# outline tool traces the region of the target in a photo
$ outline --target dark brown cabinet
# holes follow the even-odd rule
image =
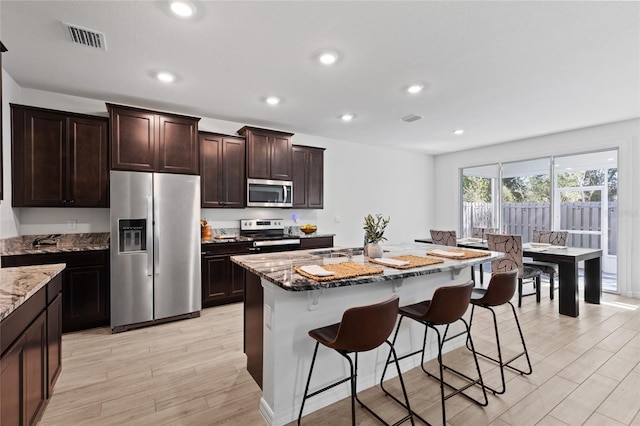
[[[0,117],[3,117],[2,110],[3,110],[2,93],[2,53],[6,52],[7,50],[3,43],[0,41]],[[2,149],[0,149],[0,200],[3,200],[3,192],[4,194],[3,185],[4,185],[3,178],[3,158]],[[3,126],[1,118],[0,121],[0,141],[2,138],[3,133],[2,130]],[[0,148],[2,145],[0,142]]]
[[[232,242],[228,243],[215,243],[202,245],[202,304],[203,308],[229,303],[238,302],[243,300],[244,287],[244,269],[231,261],[229,256],[244,254],[248,254],[251,243],[239,242]]]
[[[330,248],[334,246],[333,240],[333,236],[326,236],[322,237],[300,238],[300,249],[303,250],[323,248]]]
[[[11,104],[12,121],[13,179],[13,207],[109,207],[108,152],[108,120],[103,118]]]
[[[237,132],[241,135],[245,136],[247,144],[247,178],[258,179],[285,180],[292,180],[292,143],[291,139],[294,134],[245,126]]]
[[[111,137],[111,168],[117,170],[160,172],[183,174],[198,174],[199,163],[198,140],[198,133],[197,129],[199,118],[165,113],[111,104],[106,104],[110,115]]]
[[[293,161],[292,165],[293,175],[293,208],[323,209],[323,171],[324,149],[312,147],[294,145],[292,148]]]
[[[220,207],[233,208],[245,208],[245,142],[244,138],[205,132],[199,132],[200,152],[201,198],[201,208],[216,208]]]
[[[62,273],[62,332],[68,332],[108,325],[110,320],[109,250],[94,251],[8,256],[2,256],[2,267],[62,263],[66,263],[67,267]]]
[[[27,425],[36,424],[44,411],[48,398],[52,395],[53,387],[61,369],[61,331],[57,320],[60,316],[61,300],[61,276],[58,275],[0,322],[0,351],[1,355],[0,388],[0,425]]]

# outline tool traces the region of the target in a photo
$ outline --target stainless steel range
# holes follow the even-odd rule
[[[284,219],[244,219],[240,221],[240,236],[251,238],[253,242],[252,252],[259,252],[263,253],[296,250],[300,248],[300,238],[284,234]]]

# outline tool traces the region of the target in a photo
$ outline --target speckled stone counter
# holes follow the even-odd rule
[[[6,317],[56,276],[64,270],[66,264],[52,264],[46,265],[6,268],[0,268],[0,321]]]
[[[351,261],[384,269],[383,274],[360,277],[350,279],[319,282],[302,276],[294,271],[293,266],[320,265],[343,262],[349,260],[347,248],[334,248],[248,255],[232,256],[231,260],[258,276],[267,280],[285,290],[294,291],[303,291],[355,285],[394,280],[449,271],[457,273],[462,269],[477,264],[488,262],[503,255],[496,252],[487,252],[489,256],[481,258],[463,260],[445,259],[443,263],[422,267],[402,270],[371,263],[362,254],[352,256]],[[445,249],[447,247],[413,243],[385,247],[384,257],[390,257],[409,254],[419,256],[425,256],[427,251],[437,248]]]
[[[107,233],[90,233],[60,234],[26,235],[0,240],[0,255],[7,256],[29,254],[52,253],[85,251],[104,250],[109,249],[110,235],[107,231]]]

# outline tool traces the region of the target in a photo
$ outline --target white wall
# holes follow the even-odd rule
[[[17,216],[11,206],[11,129],[10,110],[9,103],[19,102],[20,96],[20,88],[7,72],[2,69],[2,136],[1,143],[3,166],[3,200],[0,201],[0,238],[6,238],[19,235],[19,221]]]
[[[640,282],[637,278],[640,274],[640,234],[640,145],[640,119],[626,121],[505,143],[472,150],[437,156],[435,160],[435,172],[439,181],[434,190],[438,205],[435,210],[435,227],[442,229],[459,229],[459,168],[476,166],[500,162],[521,160],[553,155],[562,155],[609,149],[619,149],[618,162],[619,239],[618,256],[618,286],[622,295],[636,297],[640,297]]]
[[[419,236],[425,235],[433,219],[433,207],[429,200],[433,200],[433,157],[400,150],[368,146],[339,140],[322,138],[297,133],[293,138],[294,144],[326,148],[324,162],[324,210],[266,209],[202,209],[202,215],[215,227],[237,227],[241,218],[285,218],[287,226],[296,224],[291,218],[294,213],[299,217],[298,224],[310,223],[317,224],[319,233],[335,235],[335,244],[340,246],[363,245],[363,218],[369,213],[379,213],[392,218],[385,234],[391,244],[410,241]],[[0,218],[16,216],[17,234],[87,232],[107,232],[109,228],[108,209],[27,208],[15,209],[7,208]],[[108,115],[104,101],[22,88],[19,98],[11,101],[21,104],[96,115]],[[201,130],[230,134],[234,134],[245,124],[204,117],[198,125]],[[67,220],[77,220],[78,229],[74,231],[67,230]],[[4,143],[10,151],[10,134],[6,133]],[[10,157],[10,152],[4,162],[6,168]],[[3,206],[10,206],[10,200],[3,202]],[[9,176],[5,188],[11,185]]]

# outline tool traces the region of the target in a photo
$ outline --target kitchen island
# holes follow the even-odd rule
[[[441,263],[408,269],[398,269],[372,263],[357,249],[327,249],[235,256],[231,260],[246,269],[245,290],[245,350],[248,370],[263,390],[259,410],[269,425],[283,425],[297,418],[315,343],[308,335],[309,330],[341,321],[343,312],[348,308],[378,302],[398,294],[401,306],[429,299],[437,287],[467,282],[471,266],[503,256],[496,252],[486,252],[484,257],[463,260],[441,259]],[[360,265],[379,268],[381,273],[351,278],[319,281],[301,275],[295,268],[306,265],[331,265],[345,262],[353,262]],[[316,364],[321,373],[313,376],[310,389],[318,389],[348,375],[348,364],[332,350],[320,347]],[[383,347],[359,355],[358,391],[374,386],[380,379],[389,350]],[[402,326],[395,346],[399,356],[421,348],[424,327],[407,320]],[[349,387],[346,383],[307,401],[305,408],[306,414],[349,396]],[[411,243],[405,245],[385,246],[385,258],[403,255],[426,256],[427,251],[447,247]],[[419,365],[421,358],[417,355],[401,361],[401,370],[406,371]],[[434,358],[438,351],[430,334],[427,347],[426,359]],[[464,344],[464,336],[445,344],[445,351]],[[396,370],[390,368],[386,377],[392,377]]]

